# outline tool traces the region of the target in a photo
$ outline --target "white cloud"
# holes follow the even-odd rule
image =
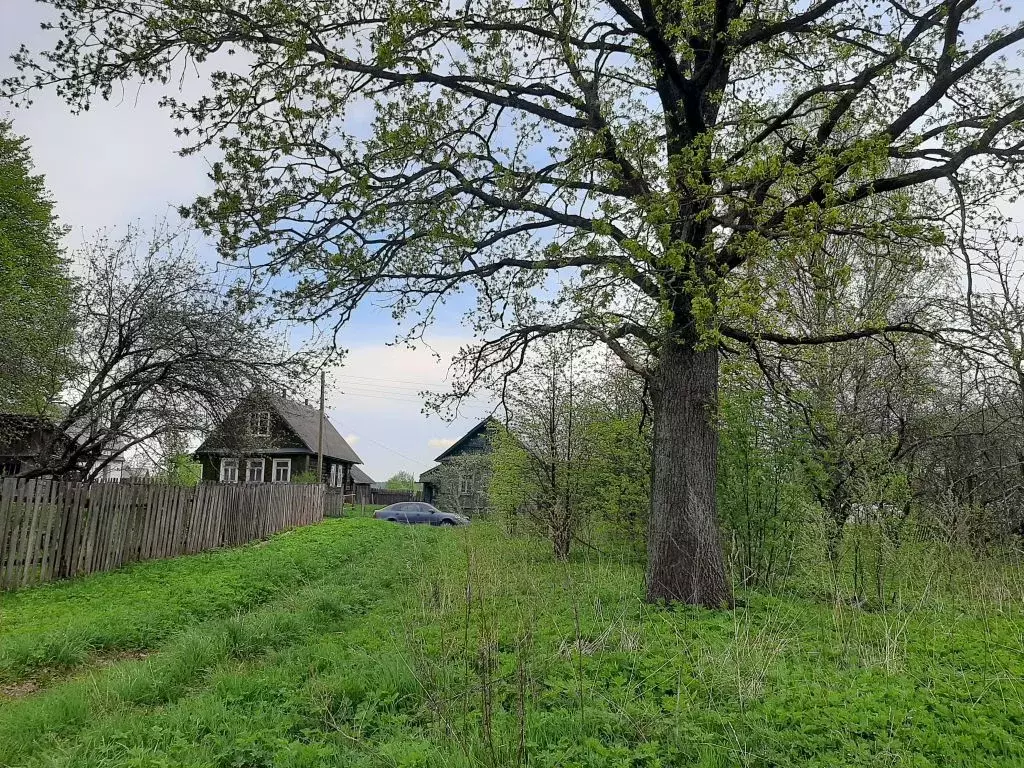
[[[427,443],[428,447],[444,449],[450,447],[455,444],[456,440],[448,438],[431,438]]]
[[[359,435],[353,433],[348,435],[344,436],[345,441],[351,446],[353,446],[360,441]]]

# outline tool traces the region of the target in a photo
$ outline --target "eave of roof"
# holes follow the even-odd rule
[[[352,479],[355,484],[372,484],[376,481],[372,480],[368,474],[357,466],[353,466],[351,469],[351,475]]]
[[[419,476],[419,482],[431,479],[434,473],[441,469],[441,465],[436,465],[423,472]]]
[[[472,428],[441,454],[434,459],[439,462],[449,457],[455,453],[473,437],[485,428],[492,422],[499,423],[492,416],[488,416]]]

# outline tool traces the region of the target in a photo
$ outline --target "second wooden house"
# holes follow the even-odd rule
[[[436,505],[445,511],[471,515],[485,513],[488,508],[487,488],[489,473],[485,467],[492,450],[488,431],[501,425],[493,417],[488,416],[472,428],[435,459],[439,463],[420,475],[419,480],[423,486],[423,500]]]

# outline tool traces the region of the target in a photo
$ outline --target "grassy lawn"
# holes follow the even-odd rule
[[[804,591],[774,596],[750,591],[733,613],[655,608],[642,603],[642,568],[633,562],[591,558],[556,565],[543,543],[508,538],[486,523],[455,531],[394,526],[364,519],[341,519],[285,534],[263,545],[164,562],[0,597],[0,666],[6,681],[40,680],[43,691],[0,702],[0,764],[42,766],[804,766],[1024,766],[1024,612],[1011,580],[973,595],[953,579],[924,579],[916,592],[901,585],[898,599],[865,609],[822,598],[812,579]],[[146,658],[120,658],[118,651],[148,651]]]
[[[0,686],[32,676],[46,678],[55,672],[81,664],[97,654],[152,649],[186,625],[252,610],[289,591],[319,581],[356,558],[364,559],[373,543],[365,539],[330,536],[327,528],[295,531],[279,536],[272,542],[188,557],[133,565],[116,572],[9,593],[0,593]]]

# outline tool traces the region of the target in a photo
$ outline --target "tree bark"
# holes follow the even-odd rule
[[[562,561],[568,560],[570,550],[572,535],[572,525],[570,520],[562,514],[560,510],[555,510],[550,533],[553,546],[553,551],[555,559]]]
[[[716,495],[718,437],[716,422],[718,386],[718,349],[695,350],[692,342],[668,340],[663,348],[659,363],[657,386],[653,387],[654,431],[650,528],[648,542],[647,597],[649,601],[664,600],[716,608],[733,606],[732,588],[727,578],[718,525]]]

